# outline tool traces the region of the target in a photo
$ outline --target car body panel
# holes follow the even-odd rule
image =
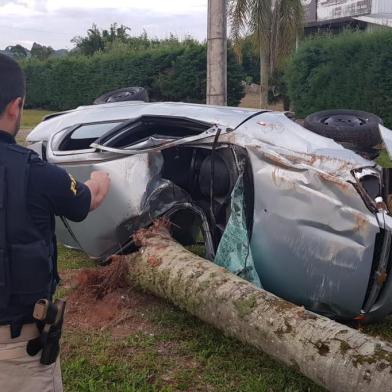
[[[159,175],[163,159],[158,154],[153,156],[146,154],[140,154],[135,156],[124,157],[120,159],[84,164],[71,164],[64,166],[68,172],[83,182],[89,179],[91,172],[95,170],[103,170],[108,173],[111,179],[111,187],[108,195],[99,209],[90,213],[83,222],[77,223],[68,221],[69,226],[81,247],[86,253],[95,258],[104,258],[115,252],[130,238],[131,232],[125,237],[119,238],[117,231],[112,229],[117,227],[130,218],[140,216],[143,212],[143,204],[148,194],[148,189],[154,190],[160,180]]]
[[[153,115],[176,116],[187,117],[213,124],[223,124],[227,127],[231,128],[235,128],[240,124],[251,116],[261,112],[259,110],[253,109],[231,108],[227,108],[216,106],[209,106],[193,104],[173,103],[155,103],[131,102],[124,102],[80,107],[74,110],[47,120],[41,123],[28,135],[27,140],[29,142],[48,140],[52,134],[58,131],[77,124],[103,121],[122,120],[130,119],[140,117],[144,115]]]
[[[104,170],[110,173],[113,188],[100,210],[94,212],[82,223],[68,223],[79,244],[91,256],[102,259],[119,250],[134,230],[147,224],[179,203],[191,202],[175,185],[162,177],[163,153],[165,149],[187,145],[211,150],[216,146],[237,146],[246,150],[253,178],[254,200],[250,245],[254,264],[264,288],[284,298],[329,316],[348,319],[361,315],[370,284],[377,236],[384,230],[391,231],[391,217],[384,211],[383,225],[374,200],[365,200],[359,181],[353,174],[367,167],[369,172],[378,170],[374,162],[365,159],[332,140],[316,134],[291,121],[284,113],[171,103],[156,104],[132,103],[111,104],[82,108],[43,122],[29,137],[30,141],[45,141],[52,137],[48,150],[48,160],[61,165],[80,180],[85,182],[93,170]],[[139,117],[144,115],[167,116],[186,118],[215,124],[208,133],[163,143],[158,140],[141,141],[136,147],[103,151],[102,146],[94,145],[87,151],[62,156],[51,150],[52,141],[62,135],[63,129],[77,124]],[[381,317],[392,310],[392,279],[388,279],[366,315]],[[160,194],[160,189],[176,189],[172,197]],[[152,208],[151,199],[162,201]]]
[[[367,289],[374,251],[375,238],[380,229],[377,219],[366,207],[361,197],[353,185],[355,181],[351,171],[360,167],[375,166],[372,162],[364,159],[333,141],[306,130],[281,114],[265,113],[252,118],[230,135],[231,142],[244,146],[248,152],[252,167],[255,191],[254,222],[251,243],[252,255],[263,287],[284,298],[288,298],[325,314],[347,316],[349,312],[353,317],[360,313]],[[287,279],[282,279],[282,274],[287,275]]]

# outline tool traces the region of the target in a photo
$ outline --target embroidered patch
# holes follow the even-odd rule
[[[71,180],[71,184],[70,189],[76,197],[77,193],[77,182],[74,177],[70,174],[69,175],[69,176]]]

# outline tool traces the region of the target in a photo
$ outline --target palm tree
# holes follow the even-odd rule
[[[277,70],[283,66],[284,62],[295,47],[297,38],[303,32],[303,7],[300,0],[229,0],[229,16],[231,24],[231,34],[239,55],[240,53],[240,42],[242,37],[250,35],[260,58],[261,107],[268,106],[269,77]]]

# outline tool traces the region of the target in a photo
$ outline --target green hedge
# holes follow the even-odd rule
[[[175,47],[150,49],[136,52],[122,51],[116,51],[109,53],[100,53],[90,57],[71,55],[65,58],[44,61],[34,60],[29,60],[22,63],[27,79],[27,94],[26,107],[59,110],[66,110],[81,105],[91,104],[96,97],[108,91],[118,88],[129,86],[140,86],[148,89],[152,101],[183,101],[200,103],[205,102],[206,88],[206,46],[201,44],[192,44]],[[230,49],[228,59],[228,77],[229,105],[238,105],[244,93],[241,83],[242,77],[242,69],[235,59],[234,54]]]
[[[286,78],[290,98],[294,109],[298,116],[303,117],[313,112],[326,109],[344,108],[362,110],[372,112],[382,117],[388,126],[392,126],[392,30],[385,30],[371,33],[365,32],[346,33],[333,37],[319,37],[310,39],[304,42],[290,61],[286,71]]]

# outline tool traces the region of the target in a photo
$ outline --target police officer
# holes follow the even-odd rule
[[[61,373],[58,361],[50,365],[41,365],[39,353],[33,356],[29,355],[26,350],[27,343],[39,337],[39,330],[33,316],[34,303],[41,298],[51,299],[58,282],[56,258],[55,216],[63,216],[73,221],[83,221],[90,211],[98,208],[108,193],[110,181],[107,174],[99,171],[93,172],[90,179],[84,184],[77,181],[60,168],[43,161],[33,152],[16,144],[15,137],[19,130],[25,95],[25,79],[22,71],[17,63],[9,57],[0,54],[0,392],[54,392],[62,391]]]

